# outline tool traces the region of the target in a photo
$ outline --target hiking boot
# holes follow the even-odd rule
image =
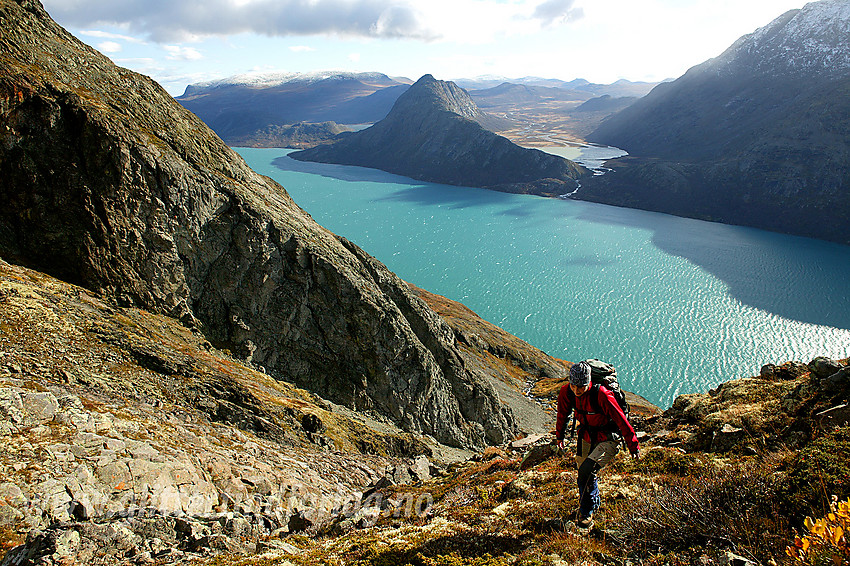
[[[590,529],[594,524],[594,522],[591,515],[587,516],[579,516],[577,523],[576,521],[576,526],[581,529]]]

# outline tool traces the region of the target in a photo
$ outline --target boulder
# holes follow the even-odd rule
[[[416,457],[408,468],[409,475],[410,475],[414,482],[424,482],[431,478],[431,465],[427,456],[421,455]]]
[[[0,388],[0,419],[8,421],[15,424],[24,422],[24,408],[19,389],[7,388]]]
[[[210,537],[212,533],[208,526],[198,521],[188,518],[178,518],[175,523],[175,530],[178,534],[179,538],[183,540],[189,551],[197,551],[204,547],[208,547],[210,543]]]
[[[57,399],[52,393],[46,392],[23,392],[20,394],[25,415],[24,420],[24,424],[33,425],[44,424],[53,420],[59,409],[59,405]]]
[[[22,512],[14,506],[0,503],[0,527],[7,526],[13,526],[20,522],[24,517]]]
[[[523,471],[535,466],[552,457],[558,453],[558,447],[548,443],[547,444],[537,445],[527,452],[520,463],[520,470]]]
[[[67,489],[64,483],[53,478],[49,478],[37,485],[35,491],[40,497],[39,505],[45,513],[48,519],[52,523],[59,522],[59,523],[71,521],[71,506],[72,498]]]
[[[412,483],[413,479],[408,466],[402,465],[397,465],[388,470],[387,474],[392,480],[395,485],[406,485]]]
[[[757,566],[756,563],[744,557],[737,555],[728,550],[719,555],[716,562],[718,566]]]
[[[830,376],[841,370],[843,366],[837,361],[833,359],[825,357],[815,357],[808,365],[808,369],[816,376],[820,378],[825,378]]]
[[[724,452],[730,450],[744,439],[746,435],[746,431],[742,428],[735,427],[725,422],[714,434],[711,445],[711,450],[715,452]]]
[[[25,544],[17,547],[8,552],[2,562],[1,566],[16,566],[24,564],[71,564],[76,557],[81,541],[80,533],[75,530],[57,529],[51,529],[44,532],[34,530],[29,533]]]
[[[12,505],[19,506],[24,504],[27,500],[22,491],[15,483],[6,482],[4,483],[0,483],[0,501]]]
[[[808,366],[796,361],[788,361],[777,367],[774,373],[775,378],[783,380],[792,380],[796,379],[809,371]]]
[[[846,366],[832,375],[822,380],[821,385],[827,392],[834,393],[844,390],[850,389],[850,366]]]
[[[533,434],[514,441],[510,443],[510,447],[518,450],[527,448],[536,444],[542,441],[549,443],[551,440],[551,435],[547,434]]]

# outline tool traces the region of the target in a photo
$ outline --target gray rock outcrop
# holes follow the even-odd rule
[[[513,417],[484,378],[464,368],[448,326],[409,291],[400,279],[360,249],[319,226],[273,181],[257,174],[207,128],[150,79],[118,67],[56,25],[34,0],[0,0],[0,45],[3,55],[0,95],[0,255],[92,289],[123,304],[140,306],[200,327],[212,343],[267,369],[273,376],[296,383],[331,400],[356,409],[383,413],[411,432],[429,434],[445,444],[470,447],[503,442],[516,431]]]

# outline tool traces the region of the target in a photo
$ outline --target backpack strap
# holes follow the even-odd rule
[[[575,403],[575,412],[579,414],[586,415],[601,414],[601,408],[598,401],[598,397],[600,385],[598,384],[593,384],[584,395],[589,395],[590,402],[593,410],[592,411],[588,411],[578,408],[577,403]],[[570,395],[574,395],[570,389]]]
[[[597,383],[591,386],[585,395],[589,395],[589,401],[593,411],[587,411],[581,410],[576,407],[575,411],[580,414],[587,415],[604,415],[608,421],[606,424],[599,426],[592,426],[588,425],[586,419],[579,429],[578,433],[580,439],[585,431],[590,432],[604,431],[610,434],[613,438],[620,435],[616,422],[605,415],[601,407],[598,397],[599,397],[601,385]]]

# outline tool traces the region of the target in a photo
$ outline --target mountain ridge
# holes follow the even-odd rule
[[[208,91],[224,87],[239,86],[258,88],[265,88],[281,86],[285,84],[296,83],[311,84],[322,81],[333,80],[341,81],[348,80],[354,80],[367,84],[372,84],[380,86],[392,86],[402,83],[413,83],[406,78],[392,78],[382,73],[373,72],[318,71],[310,73],[285,72],[273,73],[264,73],[260,72],[239,74],[224,78],[190,84],[178,99],[203,94]]]

